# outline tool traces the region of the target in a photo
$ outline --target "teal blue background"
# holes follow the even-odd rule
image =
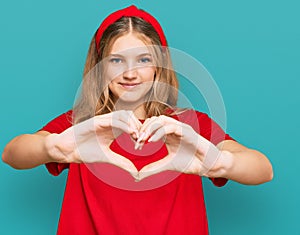
[[[227,110],[227,132],[246,146],[260,150],[268,156],[274,166],[274,178],[272,182],[257,186],[246,186],[231,182],[222,188],[215,188],[208,180],[204,180],[204,188],[211,235],[283,235],[299,235],[300,187],[298,177],[300,169],[299,142],[300,98],[299,94],[300,76],[300,26],[299,2],[290,0],[282,1],[240,1],[236,0],[218,1],[187,0],[183,1],[147,1],[93,0],[81,1],[75,0],[53,1],[27,0],[7,0],[0,3],[0,75],[1,81],[0,152],[11,138],[22,133],[33,133],[54,117],[67,110],[72,106],[76,91],[80,83],[83,66],[90,39],[101,21],[112,11],[129,5],[133,3],[150,12],[160,21],[164,29],[170,46],[185,51],[202,62],[212,75],[221,90]],[[0,234],[55,234],[66,180],[66,171],[58,177],[49,176],[44,166],[29,170],[17,171],[0,162]],[[192,100],[197,107],[197,96]]]

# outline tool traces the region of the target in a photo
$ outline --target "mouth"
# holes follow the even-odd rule
[[[128,89],[132,89],[141,84],[142,83],[119,83],[123,88]]]

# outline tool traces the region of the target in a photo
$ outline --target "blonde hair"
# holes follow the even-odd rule
[[[109,54],[114,43],[118,38],[129,33],[133,33],[142,40],[145,44],[150,46],[153,51],[154,59],[156,62],[156,70],[155,79],[148,100],[144,105],[146,117],[165,115],[171,115],[175,112],[178,96],[178,81],[175,72],[173,71],[170,53],[167,47],[162,47],[159,36],[151,24],[138,17],[122,17],[107,28],[103,34],[97,50],[97,46],[95,40],[95,34],[90,44],[84,69],[83,77],[82,90],[80,95],[73,109],[73,124],[78,123],[97,115],[108,113],[114,111],[115,106],[107,83],[103,77],[104,63],[101,63]],[[164,87],[158,84],[166,84]]]

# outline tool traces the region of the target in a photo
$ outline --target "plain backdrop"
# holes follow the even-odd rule
[[[244,186],[231,181],[223,188],[214,187],[208,180],[204,178],[204,188],[210,231],[211,235],[299,235],[300,186],[297,179],[300,168],[299,143],[299,113],[300,57],[299,2],[295,0],[277,1],[240,1],[236,0],[218,1],[187,0],[183,1],[149,1],[93,0],[81,1],[75,0],[53,1],[27,0],[8,0],[0,2],[0,76],[1,80],[0,151],[2,152],[6,143],[16,135],[35,132],[56,116],[72,108],[75,95],[80,84],[85,59],[90,40],[101,21],[112,11],[134,4],[153,14],[159,21],[164,29],[170,46],[184,51],[199,60],[212,75],[222,94],[227,114],[227,132],[242,144],[260,150],[268,156],[274,166],[274,178],[272,182],[257,186]],[[46,235],[55,234],[60,212],[67,172],[57,177],[51,176],[43,166],[30,170],[18,171],[0,162],[0,234],[15,234]],[[197,96],[191,96],[193,103],[198,109]],[[189,90],[189,84],[183,84],[182,89]]]

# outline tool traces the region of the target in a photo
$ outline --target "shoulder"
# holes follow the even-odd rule
[[[73,118],[73,111],[71,110],[68,111],[56,117],[45,125],[41,130],[47,131],[51,133],[58,133],[58,134],[62,132],[68,128],[72,126]]]
[[[185,123],[189,125],[199,134],[211,142],[216,145],[217,144],[225,140],[235,140],[227,134],[225,132],[214,120],[210,118],[208,114],[195,110],[191,109],[187,109],[177,113],[174,117],[176,119],[181,122]]]
[[[199,125],[199,123],[205,124],[205,123],[209,124],[211,121],[212,120],[206,113],[202,112],[192,109],[179,109],[175,110],[173,115],[171,116],[174,118],[179,121],[193,126],[195,125]]]

